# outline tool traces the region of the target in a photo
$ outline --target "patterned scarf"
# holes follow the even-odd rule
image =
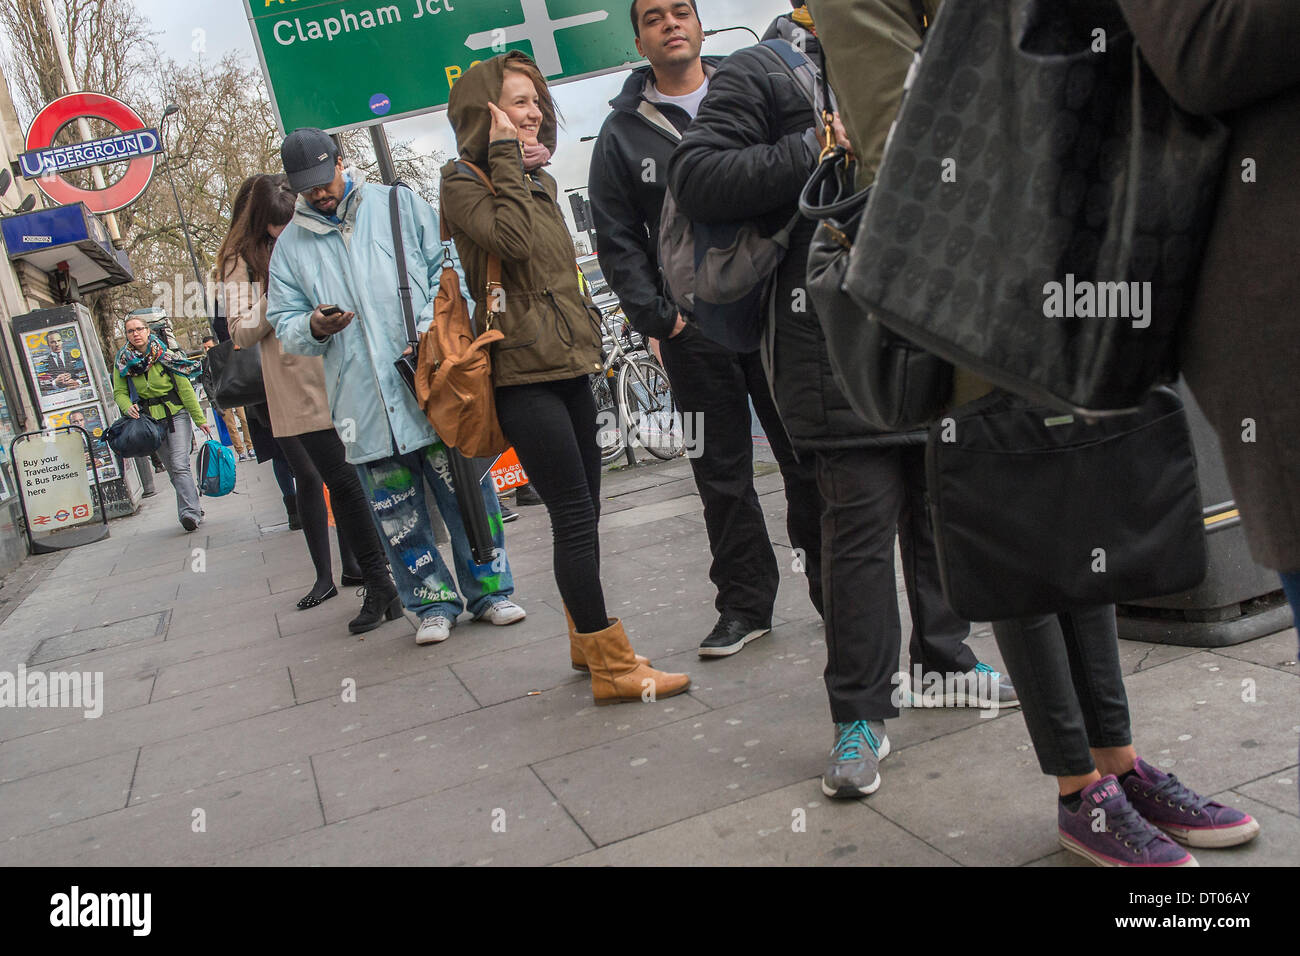
[[[170,371],[189,377],[197,375],[201,368],[201,361],[187,358],[178,352],[169,351],[159,335],[151,333],[143,354],[137,352],[128,345],[120,349],[115,358],[115,367],[124,378],[147,374],[151,366],[160,360],[164,367]]]
[[[811,14],[805,5],[797,8],[792,12],[792,20],[798,25],[806,29],[815,34],[814,22]]]

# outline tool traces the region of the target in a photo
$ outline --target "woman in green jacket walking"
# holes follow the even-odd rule
[[[113,374],[114,398],[123,414],[137,419],[144,410],[165,427],[164,445],[158,450],[176,492],[178,517],[186,532],[193,532],[199,525],[202,517],[197,486],[191,470],[189,457],[192,445],[191,420],[211,438],[211,433],[188,376],[198,370],[200,363],[169,350],[161,338],[151,333],[143,320],[134,316],[127,319],[125,330],[128,344],[116,354]],[[134,385],[137,401],[132,403],[128,381]]]

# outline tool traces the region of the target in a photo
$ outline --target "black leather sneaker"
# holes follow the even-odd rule
[[[709,635],[701,644],[698,651],[699,657],[720,657],[729,656],[738,652],[748,643],[761,637],[770,631],[770,624],[755,626],[730,616],[723,614]]]

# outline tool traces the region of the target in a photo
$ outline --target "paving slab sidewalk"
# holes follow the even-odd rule
[[[715,619],[702,511],[685,461],[645,463],[606,473],[601,569],[610,613],[623,617],[636,647],[662,667],[692,674],[691,693],[656,704],[595,708],[585,679],[568,667],[566,626],[552,575],[549,525],[542,507],[519,508],[506,540],[526,621],[501,629],[463,619],[446,644],[417,648],[409,620],[392,622],[358,640],[345,630],[360,601],[350,590],[308,612],[293,607],[313,579],[301,533],[290,532],[269,466],[241,465],[236,495],[204,501],[208,517],[194,535],[179,529],[166,481],[135,517],[114,521],[110,538],[65,554],[33,557],[9,578],[0,597],[0,668],[103,674],[102,717],[88,718],[77,709],[0,708],[0,865],[413,864],[520,865],[1077,865],[1056,843],[1053,783],[1039,773],[1019,710],[908,710],[888,727],[893,746],[878,793],[861,801],[829,802],[817,784],[832,729],[823,686],[824,634],[785,542],[780,478],[762,461],[757,485],[782,570],[773,632],[734,657],[701,662],[694,650]],[[1286,631],[1238,647],[1206,650],[1124,642],[1121,649],[1139,752],[1208,793],[1238,804],[1262,820],[1262,836],[1246,849],[1196,852],[1203,865],[1295,865],[1300,863],[1296,634]],[[982,660],[1000,665],[988,625],[976,625],[970,643]]]

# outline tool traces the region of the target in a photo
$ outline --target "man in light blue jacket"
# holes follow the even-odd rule
[[[348,461],[358,466],[406,609],[421,618],[417,644],[445,641],[463,608],[475,618],[503,626],[524,619],[525,611],[508,599],[514,587],[505,551],[500,506],[489,478],[481,488],[496,546],[496,558],[486,565],[474,563],[454,494],[446,451],[393,363],[409,346],[399,295],[388,186],[367,183],[361,170],[345,166],[333,139],[318,129],[299,129],[282,143],[282,160],[292,188],[300,194],[293,219],[278,238],[270,264],[267,313],[285,352],[323,356],[332,419],[347,449]],[[435,210],[406,188],[399,195],[407,273],[420,332],[430,324],[444,256]],[[450,533],[462,600],[436,547],[424,495],[427,483]]]

